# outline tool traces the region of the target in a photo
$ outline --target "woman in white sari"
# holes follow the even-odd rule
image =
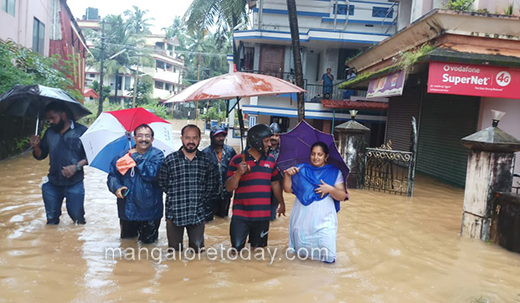
[[[339,211],[339,201],[346,200],[348,196],[341,171],[333,165],[326,164],[329,154],[327,145],[322,142],[316,142],[311,146],[310,164],[305,163],[286,169],[284,177],[284,190],[288,193],[294,193],[296,197],[290,216],[289,239],[289,249],[302,257],[306,257],[328,263],[334,263],[336,258],[337,211]]]

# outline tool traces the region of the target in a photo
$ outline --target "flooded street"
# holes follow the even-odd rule
[[[227,257],[210,260],[209,255],[202,254],[199,260],[172,260],[166,258],[167,239],[164,221],[161,226],[157,245],[142,246],[159,254],[160,258],[146,260],[146,255],[134,260],[126,253],[106,256],[106,248],[134,249],[137,253],[140,247],[134,240],[120,240],[115,197],[106,188],[106,173],[89,167],[85,168],[86,199],[85,204],[87,225],[75,227],[64,209],[59,226],[46,226],[45,213],[39,184],[48,171],[48,160],[38,162],[27,154],[0,162],[0,262],[0,301],[83,302],[111,302],[128,301],[258,302],[284,301],[307,302],[520,302],[520,255],[481,241],[459,238],[464,190],[449,187],[427,178],[420,178],[416,183],[414,198],[410,198],[362,190],[350,190],[350,201],[344,203],[340,213],[337,243],[337,263],[329,265],[314,261],[289,260],[285,254],[288,238],[289,215],[272,223],[269,235],[269,250],[278,252],[272,264],[268,253],[265,260],[231,260]],[[206,226],[206,249],[229,248],[229,219],[217,219]],[[286,195],[289,214],[293,200],[292,195]],[[209,143],[206,137],[200,147]]]

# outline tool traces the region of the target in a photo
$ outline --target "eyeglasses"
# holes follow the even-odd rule
[[[149,134],[139,134],[135,136],[138,138],[143,138],[150,139],[151,137],[151,135]]]

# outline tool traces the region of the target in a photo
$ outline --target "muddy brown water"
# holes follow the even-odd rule
[[[417,180],[414,197],[410,198],[363,190],[350,190],[350,201],[344,203],[340,213],[337,241],[337,263],[330,265],[308,260],[289,260],[284,253],[287,245],[289,217],[283,217],[272,223],[269,235],[269,248],[271,253],[277,252],[272,264],[270,254],[265,252],[265,259],[233,260],[224,253],[229,246],[229,219],[217,219],[206,226],[206,244],[209,253],[190,261],[193,255],[173,256],[166,253],[167,242],[164,223],[161,227],[157,245],[141,246],[131,240],[120,240],[115,198],[106,188],[106,174],[93,168],[86,168],[86,226],[74,226],[63,208],[62,221],[59,226],[46,226],[44,209],[39,184],[48,169],[48,161],[38,162],[27,154],[0,162],[0,302],[118,302],[122,301],[183,302],[279,302],[283,301],[310,302],[520,302],[520,255],[477,240],[459,238],[463,196],[463,190],[447,186],[423,177]],[[285,195],[289,212],[293,201],[292,195]],[[107,249],[122,249],[121,254],[106,254]],[[144,249],[156,254],[144,254]],[[206,137],[201,145],[208,145]],[[209,255],[210,247],[216,255]],[[141,261],[137,257],[141,248]]]

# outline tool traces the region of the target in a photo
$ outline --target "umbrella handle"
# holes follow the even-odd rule
[[[38,108],[37,117],[37,118],[35,130],[35,136],[38,135],[39,123],[39,110]]]

